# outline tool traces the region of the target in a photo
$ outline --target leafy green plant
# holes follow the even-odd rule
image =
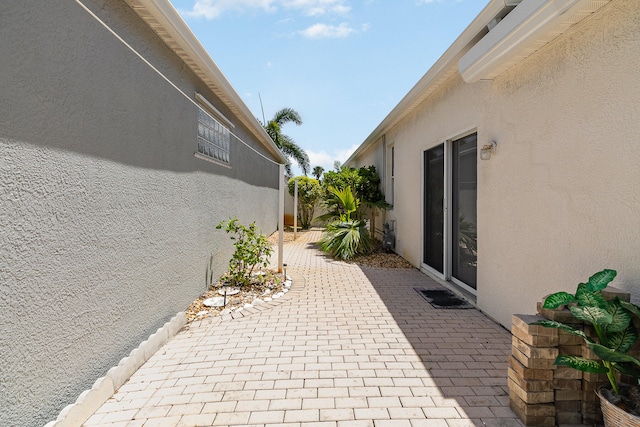
[[[350,188],[352,192],[361,202],[353,217],[357,219],[364,219],[368,216],[372,221],[375,217],[375,213],[376,209],[385,210],[392,207],[385,200],[383,195],[379,188],[380,183],[380,179],[376,170],[375,166],[355,168],[342,168],[336,171],[329,171],[324,173],[321,185],[323,192],[323,197],[324,205],[328,211],[318,219],[331,221],[339,218],[342,212],[341,203],[338,197],[332,192],[331,188],[342,189]]]
[[[328,224],[325,234],[320,242],[321,249],[335,257],[343,260],[352,259],[355,255],[369,253],[371,249],[371,239],[363,221],[357,220],[351,221],[336,221]]]
[[[619,394],[620,390],[616,372],[639,378],[640,360],[628,353],[638,341],[639,335],[632,321],[633,316],[640,317],[640,307],[617,298],[609,301],[604,298],[602,291],[614,279],[617,274],[615,270],[606,269],[591,276],[587,283],[579,283],[575,294],[564,292],[558,292],[548,296],[544,301],[543,308],[548,309],[555,309],[566,304],[575,318],[593,326],[595,337],[590,336],[582,330],[556,321],[544,320],[533,322],[532,325],[540,325],[545,327],[556,328],[583,338],[586,344],[600,360],[592,360],[577,356],[559,355],[554,363],[558,365],[565,365],[584,372],[599,373],[606,374],[614,393]]]
[[[322,195],[320,184],[316,179],[305,176],[297,176],[299,177],[289,179],[288,184],[289,195],[294,196],[295,181],[298,180],[298,213],[300,221],[300,226],[304,229],[310,228],[314,215],[315,207]]]
[[[257,266],[267,267],[269,258],[273,252],[273,249],[267,240],[266,236],[260,233],[254,221],[248,227],[240,223],[238,219],[234,217],[227,221],[223,221],[216,226],[216,229],[224,229],[228,233],[232,234],[230,238],[234,241],[235,250],[232,257],[229,262],[229,266],[228,279],[235,285],[242,285],[250,283],[252,273]]]
[[[357,211],[361,201],[354,196],[349,186],[343,189],[338,189],[331,187],[330,190],[339,202],[339,219],[329,223],[320,242],[320,246],[322,250],[329,253],[336,258],[345,259],[351,259],[356,255],[370,252],[371,248],[371,238],[365,224],[365,222],[357,219],[352,219],[352,215]]]

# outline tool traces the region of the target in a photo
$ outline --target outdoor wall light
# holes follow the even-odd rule
[[[492,152],[495,152],[497,145],[496,141],[491,141],[489,144],[485,145],[484,144],[481,148],[480,156],[481,160],[489,160],[491,157]]]

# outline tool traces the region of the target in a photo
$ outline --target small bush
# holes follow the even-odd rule
[[[269,258],[273,252],[273,249],[267,240],[266,236],[260,233],[254,221],[248,227],[240,223],[238,219],[234,217],[227,221],[223,221],[216,226],[216,229],[224,229],[228,233],[232,233],[231,240],[234,240],[235,251],[229,262],[229,271],[227,276],[234,285],[242,285],[250,283],[251,276],[254,270],[258,266],[267,267]]]
[[[372,242],[368,231],[365,227],[364,221],[356,220],[351,221],[334,221],[328,225],[320,242],[320,246],[323,251],[330,253],[333,257],[345,260],[349,260],[360,254],[366,254],[370,252],[372,247]]]
[[[309,229],[313,220],[315,207],[322,195],[322,191],[319,183],[316,179],[304,176],[299,176],[295,178],[291,178],[288,182],[288,188],[290,196],[294,196],[295,182],[297,179],[298,183],[298,214],[300,221],[300,226],[304,229]]]
[[[334,195],[339,204],[339,219],[329,223],[319,243],[322,250],[331,254],[333,256],[345,260],[351,259],[358,254],[365,254],[371,252],[371,238],[363,220],[352,219],[351,215],[355,213],[360,205],[360,200],[354,197],[350,187],[342,189],[338,189],[330,187],[329,191]]]

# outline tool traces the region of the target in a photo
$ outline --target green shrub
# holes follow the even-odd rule
[[[576,319],[591,325],[595,333],[595,338],[587,334],[580,328],[550,320],[540,320],[530,324],[558,329],[583,338],[586,344],[600,360],[592,360],[572,355],[559,355],[553,364],[565,365],[584,372],[606,374],[613,391],[618,395],[619,389],[616,371],[640,379],[640,360],[628,354],[640,339],[637,331],[632,321],[633,317],[640,317],[640,307],[617,298],[611,301],[605,299],[602,292],[618,273],[614,270],[606,269],[591,276],[587,283],[580,283],[575,293],[558,292],[546,297],[542,308],[553,310],[566,305]]]
[[[260,233],[254,221],[248,227],[242,224],[234,217],[227,221],[223,221],[216,226],[216,229],[225,229],[226,233],[232,233],[231,240],[234,241],[235,250],[233,255],[229,262],[229,268],[228,277],[234,285],[242,285],[250,283],[251,276],[254,270],[258,266],[267,267],[269,258],[274,251],[264,235]]]
[[[339,205],[339,219],[329,223],[320,241],[320,246],[322,250],[329,253],[336,258],[345,259],[350,259],[359,254],[369,253],[371,250],[371,238],[364,221],[356,219],[352,219],[351,215],[358,211],[360,204],[360,200],[354,197],[350,187],[342,189],[338,189],[331,187],[329,190],[335,197]]]
[[[314,215],[315,207],[322,195],[322,191],[318,180],[305,176],[299,176],[295,178],[291,178],[288,182],[288,188],[290,196],[294,196],[295,185],[295,181],[298,180],[298,213],[302,229],[306,229],[310,228]]]

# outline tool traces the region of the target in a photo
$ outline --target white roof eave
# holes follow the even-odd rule
[[[459,60],[488,33],[487,26],[505,7],[505,0],[491,0],[488,4],[427,72],[345,162],[347,166],[381,139],[383,135],[395,126],[426,99],[437,90],[452,76],[459,73]],[[493,72],[491,79],[535,52],[572,26],[583,20],[610,2],[612,0],[574,0],[568,9],[569,13],[562,15],[562,22],[553,27],[553,31],[546,34],[539,34],[537,42],[531,42],[525,53],[513,51],[509,62]],[[523,0],[518,7],[524,8],[530,3],[548,0]]]
[[[124,0],[164,42],[171,49],[206,83],[215,95],[220,99],[269,151],[279,163],[286,163],[286,159],[240,97],[227,79],[175,9],[167,0]]]

